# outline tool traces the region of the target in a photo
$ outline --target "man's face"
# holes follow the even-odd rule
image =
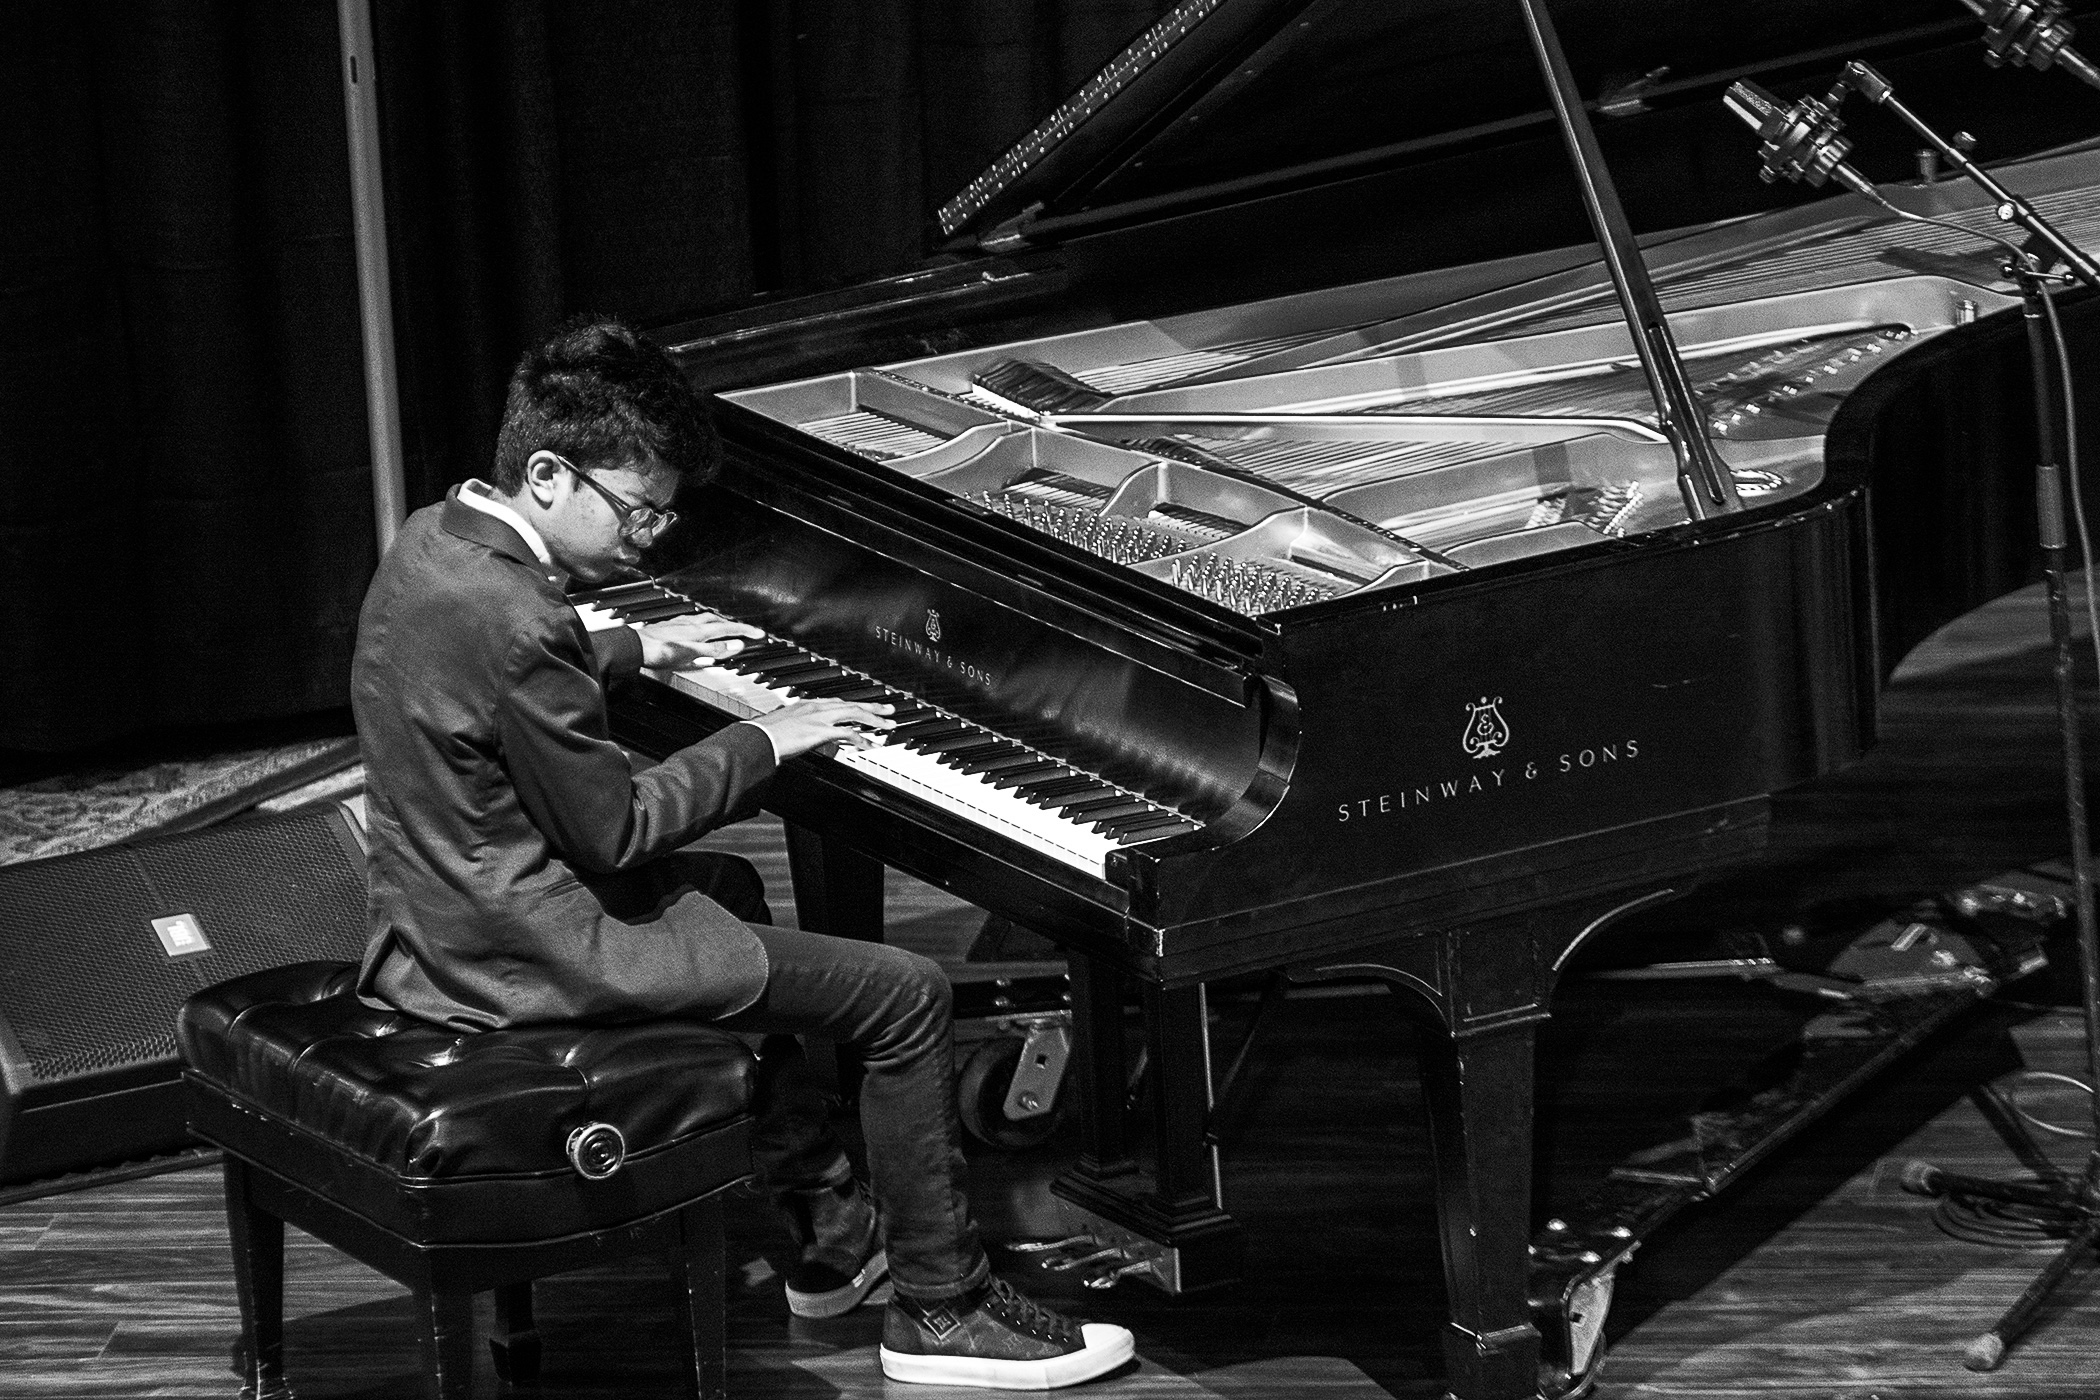
[[[622,535],[623,512],[607,499],[608,493],[628,508],[669,509],[676,486],[675,474],[660,468],[586,468],[579,466],[554,473],[553,496],[539,529],[557,565],[582,582],[597,583],[638,566],[642,549]]]

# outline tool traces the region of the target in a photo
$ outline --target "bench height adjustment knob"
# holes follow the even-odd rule
[[[574,1129],[568,1137],[566,1147],[567,1158],[578,1175],[588,1180],[602,1180],[615,1174],[624,1163],[626,1147],[622,1134],[613,1125],[597,1122]]]

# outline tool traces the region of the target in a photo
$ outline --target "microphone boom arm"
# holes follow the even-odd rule
[[[1956,169],[1988,194],[1995,203],[1997,218],[2027,231],[2029,238],[2060,260],[2081,283],[2100,290],[2100,266],[2056,229],[2026,201],[2003,186],[1956,145],[1942,137],[1896,97],[1888,80],[1871,66],[1855,60],[1846,64],[1842,81],[1868,101],[1889,109]]]

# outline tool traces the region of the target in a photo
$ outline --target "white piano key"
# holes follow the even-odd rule
[[[611,612],[588,603],[578,603],[574,606],[588,632],[606,631],[624,625],[621,619]]]
[[[1091,823],[1075,821],[1033,803],[1013,790],[993,787],[988,775],[964,773],[942,762],[940,757],[895,743],[879,743],[872,748],[838,748],[832,759],[877,781],[1094,876],[1104,876],[1106,854],[1122,845],[1112,836],[1091,830]],[[758,718],[794,700],[789,690],[714,664],[679,670],[648,670],[643,674],[739,719]],[[587,630],[595,632],[626,624],[615,612],[584,601],[576,606]]]
[[[887,744],[868,749],[841,749],[834,757],[842,764],[870,774],[984,828],[998,832],[1097,877],[1104,876],[1106,852],[1117,848],[1118,843],[1013,796],[1010,790],[993,789],[978,775],[960,773],[937,762],[934,757],[899,745]]]
[[[980,775],[960,773],[927,754],[896,744],[883,744],[871,749],[840,748],[831,756],[838,762],[990,830],[1027,845],[1097,877],[1104,874],[1106,853],[1119,843],[1017,797],[1009,790],[995,789]],[[781,707],[793,698],[785,691],[713,665],[688,670],[648,672],[651,677],[739,718],[753,718]]]

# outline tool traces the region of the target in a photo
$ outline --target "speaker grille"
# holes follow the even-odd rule
[[[273,820],[222,825],[166,841],[111,848],[0,871],[0,925],[7,952],[0,974],[0,1007],[36,1081],[46,1082],[174,1057],[173,1017],[183,998],[204,986],[257,969],[313,959],[355,960],[365,941],[364,871],[345,847],[340,814],[330,806]],[[150,920],[176,914],[194,915],[211,950],[178,958],[167,957]]]

